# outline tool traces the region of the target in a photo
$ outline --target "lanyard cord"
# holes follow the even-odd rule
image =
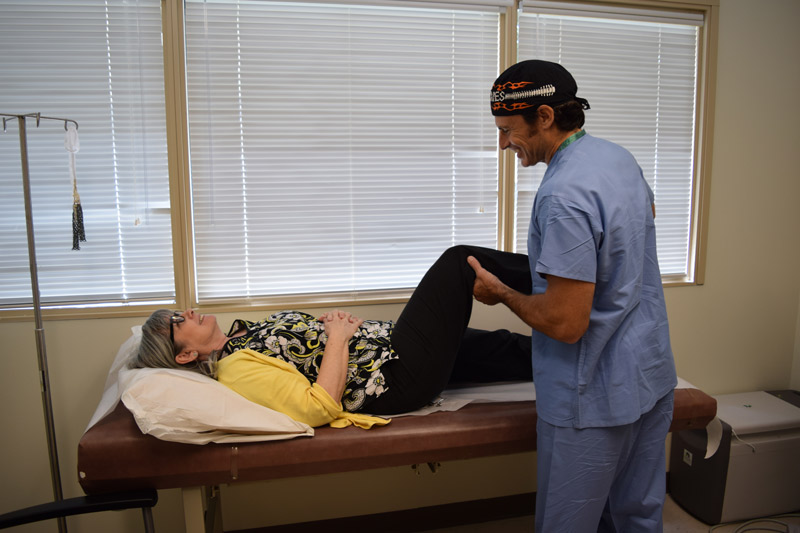
[[[559,147],[557,150],[557,152],[562,150],[574,142],[582,137],[587,133],[582,129],[568,137]]]

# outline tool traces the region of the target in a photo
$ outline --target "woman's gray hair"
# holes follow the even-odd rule
[[[129,363],[129,368],[164,368],[194,371],[216,379],[216,364],[219,354],[215,352],[211,354],[207,360],[203,361],[196,360],[186,364],[177,363],[176,356],[182,347],[174,345],[170,338],[170,318],[174,312],[167,309],[161,309],[152,313],[143,325],[141,339],[138,351]]]

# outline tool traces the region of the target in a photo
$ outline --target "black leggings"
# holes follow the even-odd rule
[[[397,321],[392,336],[392,344],[399,357],[381,367],[389,390],[363,407],[365,412],[386,415],[411,411],[427,405],[452,381],[499,381],[532,379],[530,337],[502,330],[491,332],[468,328],[473,302],[474,272],[465,259],[471,255],[477,258],[482,266],[497,276],[507,285],[526,294],[531,293],[531,277],[527,256],[472,246],[457,246],[447,249],[427,272],[415,290]]]

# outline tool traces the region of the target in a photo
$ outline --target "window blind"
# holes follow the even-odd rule
[[[498,12],[457,7],[444,9],[261,1],[187,1],[186,33],[193,229],[198,300],[301,294],[351,292],[412,287],[443,250],[459,242],[496,247],[498,169],[495,126],[486,108],[486,92],[498,69]]]
[[[703,21],[700,15],[651,12],[646,10],[626,9],[624,13],[589,13],[565,9],[565,5],[552,2],[526,3],[519,19],[519,60],[537,58],[561,63],[573,74],[578,84],[578,94],[590,102],[585,128],[591,134],[616,142],[631,151],[638,161],[655,194],[658,253],[662,276],[691,277],[691,231],[696,92],[697,81],[698,26]],[[517,168],[516,249],[525,252],[528,226],[533,198],[546,168],[541,165],[527,169]]]
[[[39,283],[42,302],[47,305],[132,303],[141,299],[174,299],[174,291],[168,186],[160,7],[159,0],[0,0],[0,98],[0,112],[19,114],[32,113],[73,119],[79,123],[80,149],[76,156],[77,184],[83,210],[87,240],[78,251],[72,250],[72,189],[63,123],[27,120],[27,139]],[[19,128],[14,120],[0,134],[0,247],[0,307],[30,307],[32,302],[20,160]]]

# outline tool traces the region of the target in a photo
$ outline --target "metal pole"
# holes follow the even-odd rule
[[[57,450],[55,430],[48,371],[44,332],[42,320],[34,237],[34,232],[28,162],[26,132],[26,116],[18,116],[24,199],[26,218],[32,294],[33,298],[35,322],[35,330],[44,414],[54,498],[60,502],[63,498]],[[65,517],[57,517],[59,533],[66,533],[67,529]]]

